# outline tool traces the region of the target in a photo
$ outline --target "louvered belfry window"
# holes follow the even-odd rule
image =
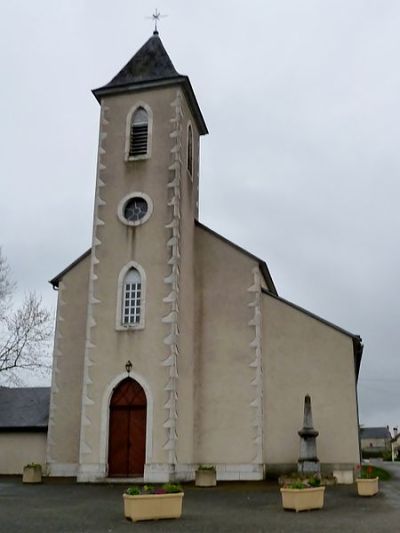
[[[142,288],[141,277],[137,269],[131,268],[125,276],[123,287],[123,297],[122,320],[123,325],[129,326],[130,325],[138,325],[140,321],[142,296]]]
[[[148,138],[148,119],[147,112],[141,107],[134,112],[132,118],[130,135],[129,156],[134,157],[147,154]]]

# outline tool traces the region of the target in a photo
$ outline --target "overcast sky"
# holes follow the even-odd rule
[[[293,0],[203,1],[161,0],[157,8],[168,16],[160,22],[160,36],[178,72],[189,75],[210,132],[201,144],[200,221],[267,261],[280,295],[363,337],[365,346],[359,384],[360,422],[367,425],[400,425],[400,366],[398,333],[400,320],[400,248],[399,244],[400,202],[400,3],[396,0]],[[90,247],[99,115],[99,106],[90,90],[107,83],[152,34],[152,21],[146,19],[156,7],[148,2],[131,0],[36,0],[2,2],[0,20],[0,58],[2,81],[0,88],[0,244],[11,265],[21,293],[34,288],[50,307],[55,307],[55,295],[47,281]]]

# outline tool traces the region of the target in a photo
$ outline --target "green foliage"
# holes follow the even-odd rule
[[[362,458],[365,459],[382,458],[384,452],[383,451],[371,450],[362,450]]]
[[[374,466],[373,469],[373,477],[378,477],[380,481],[386,481],[391,479],[391,474],[386,470],[382,468]]]
[[[382,453],[382,457],[384,461],[391,461],[392,459],[392,454],[391,450],[387,450],[383,452]]]
[[[126,494],[131,496],[144,495],[156,495],[172,493],[179,493],[183,492],[181,485],[172,483],[168,483],[161,486],[146,485],[140,486],[134,486],[130,487],[126,490]]]
[[[362,465],[358,467],[358,477],[362,479],[373,479],[378,477],[380,481],[386,481],[391,479],[390,473],[382,468],[371,465]]]
[[[133,487],[129,487],[126,491],[126,494],[133,496],[142,494],[140,488],[136,486],[131,486]]]
[[[41,464],[35,463],[32,462],[32,463],[25,465],[24,468],[30,468],[37,469],[41,469]]]
[[[316,488],[321,486],[321,475],[317,473],[311,476],[303,473],[293,473],[287,481],[286,481],[284,486],[287,488],[298,489],[312,488]]]
[[[201,464],[200,466],[199,464],[198,470],[215,471],[216,471],[216,467],[214,465],[208,464]]]
[[[289,484],[287,488],[292,489],[303,489],[308,488],[308,486],[307,484],[300,481],[297,481],[290,484]]]
[[[162,490],[163,488],[166,492],[167,493],[179,493],[183,492],[183,489],[181,485],[179,484],[167,483],[162,486]]]
[[[308,481],[308,485],[311,487],[319,487],[321,484],[321,479],[317,476],[312,476]]]

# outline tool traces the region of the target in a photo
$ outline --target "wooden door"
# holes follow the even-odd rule
[[[118,476],[123,477],[143,476],[144,472],[146,440],[146,420],[147,406],[146,397],[143,389],[136,381],[131,378],[127,378],[120,383],[114,390],[111,400],[110,405],[109,442],[109,477],[116,477]]]

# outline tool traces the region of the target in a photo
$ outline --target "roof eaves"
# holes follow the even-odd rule
[[[269,288],[267,292],[269,294],[278,295],[277,291],[271,276],[266,262],[223,236],[201,223],[199,220],[195,219],[195,225],[196,225],[227,244],[233,247],[240,252],[244,254],[258,262],[260,269]]]
[[[182,85],[189,104],[190,109],[196,120],[199,130],[200,135],[208,134],[208,130],[198,102],[188,76],[180,75],[162,79],[147,80],[138,82],[122,84],[117,86],[105,86],[92,90],[92,92],[100,104],[102,97],[117,94],[139,91],[149,88],[160,88],[178,84]]]
[[[88,256],[89,256],[91,252],[91,248],[90,248],[80,256],[69,265],[61,272],[49,281],[49,282],[53,287],[54,288],[58,288],[59,282],[63,277],[66,274],[71,270],[79,263]]]
[[[46,433],[48,429],[48,424],[41,426],[40,425],[34,426],[0,426],[0,433],[10,432],[11,433],[20,433],[24,432],[41,433]]]
[[[388,427],[362,427],[361,429],[360,427],[360,432],[361,438],[366,439],[376,438],[379,439],[392,439],[392,437]]]
[[[354,357],[355,365],[356,379],[358,380],[362,357],[364,346],[361,337],[357,335],[353,337],[353,345]]]
[[[182,83],[184,76],[179,75],[161,79],[156,79],[139,81],[124,83],[118,84],[120,85],[110,86],[106,85],[92,90],[92,92],[100,104],[102,96],[113,94],[117,94],[137,91],[157,86],[162,87]]]

